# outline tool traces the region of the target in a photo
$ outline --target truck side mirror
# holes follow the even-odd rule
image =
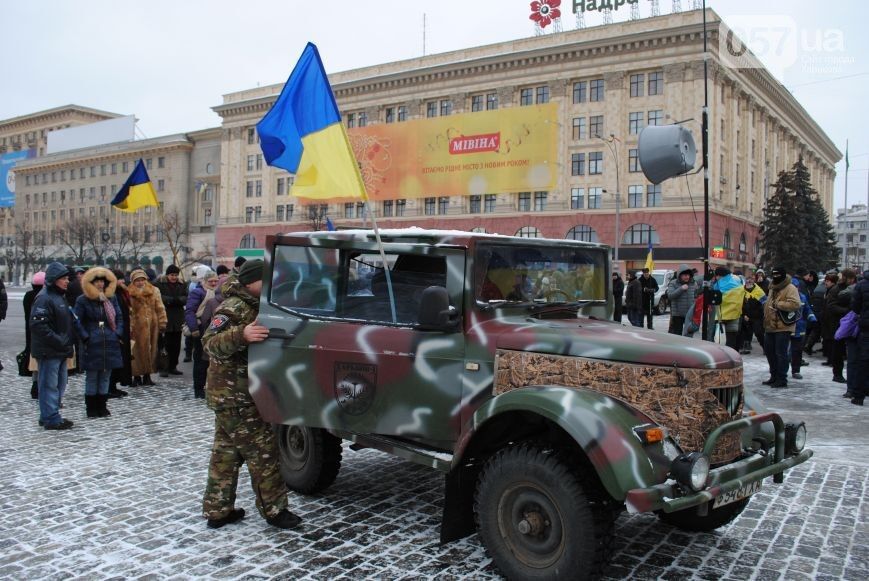
[[[420,330],[435,330],[446,331],[455,328],[458,323],[457,309],[449,304],[449,296],[447,290],[440,286],[430,286],[423,291],[421,295],[416,328]]]

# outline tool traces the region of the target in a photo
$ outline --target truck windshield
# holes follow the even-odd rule
[[[575,247],[564,245],[487,245],[479,248],[476,261],[477,267],[476,299],[485,303],[565,302],[584,301],[606,301],[606,253],[604,249]]]

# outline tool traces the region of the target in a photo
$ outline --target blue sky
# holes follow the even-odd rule
[[[307,41],[317,43],[328,73],[420,56],[423,52],[423,18],[425,14],[425,54],[431,54],[534,35],[528,0],[440,0],[436,2],[384,0],[327,0],[316,2],[249,0],[243,3],[232,0],[79,0],[36,2],[5,0],[0,5],[4,25],[3,90],[0,99],[0,119],[71,103],[138,116],[140,130],[150,137],[217,126],[221,120],[209,107],[220,104],[225,93],[284,81]],[[803,0],[711,0],[706,4],[723,16],[726,22],[750,23],[751,33],[772,47],[761,56],[842,151],[850,139],[849,204],[866,200],[869,162],[869,117],[861,110],[869,89],[869,37],[862,28],[869,19],[869,3],[858,0],[823,2]],[[844,196],[844,162],[839,162],[835,206],[841,207]],[[562,0],[564,29],[575,28],[570,0]],[[792,42],[786,59],[775,49],[784,38]],[[629,18],[627,4],[613,15],[616,21]],[[649,15],[650,1],[640,0],[641,16]],[[587,16],[587,25],[601,24],[599,13]],[[661,13],[671,12],[671,0],[660,0]],[[684,10],[690,8],[693,0],[680,0]]]

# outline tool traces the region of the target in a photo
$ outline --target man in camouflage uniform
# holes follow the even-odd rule
[[[296,527],[302,520],[287,509],[287,488],[280,475],[277,443],[272,429],[261,417],[248,391],[247,344],[264,341],[268,336],[268,329],[260,325],[257,319],[263,267],[263,260],[251,260],[244,264],[237,275],[230,276],[222,288],[225,299],[215,312],[210,325],[202,339],[204,349],[210,357],[206,387],[206,403],[215,413],[215,432],[203,505],[209,528],[217,528],[242,520],[245,510],[234,507],[239,469],[243,463],[247,462],[258,510],[270,525],[285,529]]]

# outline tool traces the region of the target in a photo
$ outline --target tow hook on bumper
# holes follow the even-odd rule
[[[647,488],[631,489],[626,496],[626,505],[629,512],[635,513],[661,510],[668,513],[678,511],[708,503],[719,496],[739,489],[751,483],[773,476],[776,483],[783,483],[783,472],[810,459],[814,453],[808,448],[785,458],[785,424],[778,414],[770,412],[731,421],[721,425],[708,436],[704,445],[703,452],[710,456],[720,436],[733,431],[738,431],[768,422],[773,423],[775,430],[775,444],[771,454],[757,453],[747,458],[710,470],[706,488],[698,492],[686,495],[681,487],[673,479]]]

